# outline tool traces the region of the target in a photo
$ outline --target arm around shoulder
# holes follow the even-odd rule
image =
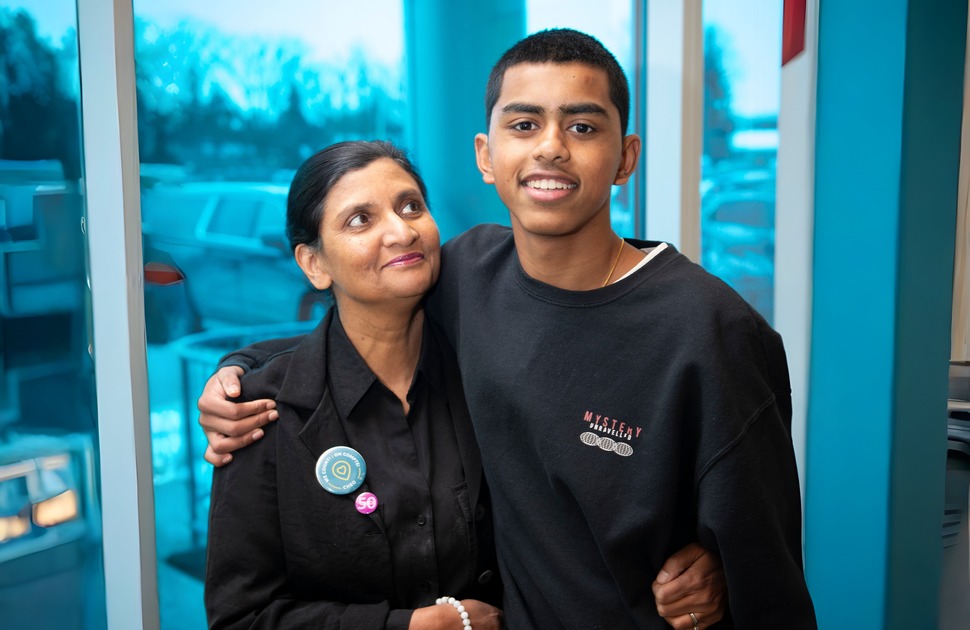
[[[247,371],[260,367],[275,355],[294,349],[305,335],[293,336],[295,337],[278,338],[257,342],[231,352],[225,355],[219,359],[218,367],[237,366]]]
[[[220,361],[219,369],[207,381],[197,403],[200,413],[199,422],[205,432],[209,443],[204,456],[207,461],[215,466],[222,466],[232,461],[232,453],[263,437],[262,427],[278,418],[275,401],[270,398],[253,399],[246,401],[237,401],[243,394],[240,378],[247,372],[265,365],[274,357],[291,351],[305,336],[275,339],[256,343],[224,356]]]

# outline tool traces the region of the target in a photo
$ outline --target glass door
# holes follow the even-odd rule
[[[0,359],[0,608],[4,628],[104,628],[106,624],[98,455],[98,439],[91,346],[84,198],[80,183],[83,168],[79,105],[79,73],[75,0],[15,0],[0,7],[0,40],[4,61],[0,69]]]

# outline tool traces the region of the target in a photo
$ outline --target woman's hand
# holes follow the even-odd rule
[[[453,606],[441,604],[415,609],[408,630],[460,630],[464,628],[460,615]],[[501,630],[503,615],[502,610],[478,600],[465,599],[460,601],[469,617],[473,630]]]
[[[708,628],[723,618],[726,595],[726,583],[720,559],[696,543],[691,543],[673,555],[666,561],[652,586],[659,614],[672,626],[678,630],[691,630]]]
[[[262,426],[278,418],[274,400],[265,399],[242,403],[233,403],[228,399],[238,397],[241,393],[240,377],[243,373],[242,367],[230,366],[219,369],[207,382],[197,404],[200,412],[199,423],[203,428],[209,443],[204,456],[209,463],[217,467],[227,464],[232,460],[231,452],[248,445],[263,436]]]

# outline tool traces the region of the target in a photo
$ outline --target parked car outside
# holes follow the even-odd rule
[[[313,288],[295,262],[285,236],[285,221],[287,186],[261,182],[187,182],[174,184],[159,184],[142,191],[143,247],[147,273],[171,268],[180,271],[185,280],[168,285],[146,284],[146,316],[149,341],[163,342],[187,333],[216,326],[249,326],[316,319],[327,306],[326,295]]]
[[[707,270],[723,279],[740,293],[764,316],[771,322],[773,315],[774,245],[775,239],[775,198],[774,179],[769,179],[762,185],[738,185],[735,181],[723,187],[712,188],[702,200],[702,264]]]
[[[735,167],[711,173],[708,179],[709,184],[706,189],[702,188],[702,196],[708,193],[714,194],[736,190],[758,190],[770,193],[773,197],[776,184],[776,175],[774,171],[763,169],[740,169]]]

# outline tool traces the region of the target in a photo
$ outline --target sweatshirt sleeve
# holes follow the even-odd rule
[[[720,554],[726,579],[730,613],[737,628],[817,628],[814,610],[804,577],[802,561],[800,494],[790,435],[780,410],[786,403],[773,397],[747,421],[744,431],[722,456],[702,470],[698,488],[698,536],[702,545]]]
[[[806,584],[803,567],[801,497],[791,433],[791,387],[783,340],[750,306],[734,301],[735,306],[722,309],[705,340],[704,375],[700,387],[701,430],[696,445],[698,455],[695,479],[698,542],[720,555],[727,584],[728,608],[736,628],[817,628],[813,604]]]
[[[220,358],[217,369],[232,366],[242,367],[245,372],[264,366],[274,355],[293,350],[306,335],[301,335],[292,337],[274,339],[257,342],[243,348],[232,351]]]

